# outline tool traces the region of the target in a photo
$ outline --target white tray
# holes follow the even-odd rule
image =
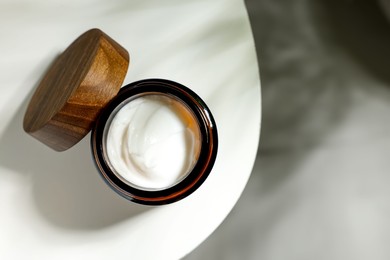
[[[237,0],[213,1],[205,0],[181,1],[177,0],[163,1],[92,1],[19,1],[9,0],[0,2],[0,71],[0,215],[0,259],[177,259],[189,253],[213,232],[234,206],[245,186],[250,174],[257,150],[260,125],[260,84],[254,44],[247,15],[243,1]],[[68,151],[61,153],[54,152],[23,132],[22,122],[27,102],[41,76],[52,60],[83,32],[94,27],[100,28],[130,51],[131,62],[125,83],[147,78],[164,78],[176,81],[191,88],[203,98],[212,110],[218,125],[219,137],[219,152],[214,168],[206,182],[190,197],[171,205],[153,208],[137,205],[121,198],[106,186],[94,167],[89,146],[89,136]]]

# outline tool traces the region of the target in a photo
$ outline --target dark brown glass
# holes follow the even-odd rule
[[[107,106],[101,113],[92,132],[91,141],[91,146],[96,165],[104,180],[113,190],[123,197],[131,201],[142,204],[151,205],[161,205],[171,203],[184,198],[196,190],[206,179],[211,171],[216,158],[218,146],[218,141],[216,124],[211,112],[203,100],[190,89],[176,82],[160,79],[148,79],[132,83],[123,87],[118,94]],[[111,168],[105,150],[104,137],[106,125],[110,123],[109,119],[111,114],[116,112],[119,106],[145,94],[160,94],[170,96],[184,104],[192,112],[196,119],[199,127],[201,139],[201,146],[198,159],[193,168],[182,180],[172,186],[166,188],[155,190],[144,189],[130,184],[117,176]]]

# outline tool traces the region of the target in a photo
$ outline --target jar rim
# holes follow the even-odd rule
[[[101,175],[106,183],[116,192],[123,197],[137,203],[151,205],[161,205],[171,203],[179,200],[193,193],[206,179],[210,173],[216,159],[218,144],[218,140],[216,124],[211,112],[203,100],[194,92],[188,88],[178,83],[172,81],[161,79],[147,79],[128,84],[121,89],[118,94],[101,112],[92,131],[91,140],[91,148],[95,163]],[[140,96],[150,93],[168,95],[178,99],[193,113],[198,122],[199,128],[201,135],[201,145],[198,159],[191,171],[177,183],[171,186],[162,189],[152,190],[145,189],[131,185],[125,181],[112,171],[105,151],[104,136],[107,123],[109,123],[110,115],[115,112],[122,103]]]

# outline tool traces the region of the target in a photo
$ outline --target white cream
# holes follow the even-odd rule
[[[134,185],[147,190],[162,189],[174,185],[190,172],[198,159],[200,148],[200,131],[195,119],[191,112],[182,104],[174,99],[164,95],[151,94],[139,97],[124,105],[116,114],[112,120],[107,133],[106,142],[107,155],[110,162],[115,171],[121,178]]]

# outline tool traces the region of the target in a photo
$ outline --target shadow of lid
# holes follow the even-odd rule
[[[59,153],[52,150],[34,139],[24,132],[22,126],[24,114],[29,100],[35,88],[33,88],[27,96],[0,137],[0,166],[7,168],[16,174],[22,174],[26,176],[30,186],[32,194],[26,194],[26,200],[31,200],[41,214],[50,224],[64,229],[93,230],[102,229],[135,216],[151,208],[146,206],[135,204],[120,197],[106,185],[95,168],[89,146],[89,136],[67,151]]]

